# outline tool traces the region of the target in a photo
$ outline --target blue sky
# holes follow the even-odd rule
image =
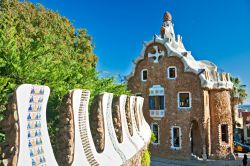
[[[151,39],[154,34],[159,34],[159,30],[162,23],[162,17],[165,11],[170,11],[172,15],[175,28],[175,33],[181,35],[185,46],[187,50],[191,51],[193,56],[198,60],[209,60],[215,63],[221,69],[232,74],[234,76],[240,77],[242,83],[248,86],[248,93],[250,94],[250,0],[202,0],[191,0],[187,1],[181,0],[93,0],[64,0],[60,1],[42,0],[31,0],[31,2],[43,4],[48,8],[58,12],[72,21],[76,28],[86,28],[88,32],[93,38],[95,47],[94,51],[98,57],[98,70],[110,73],[112,75],[128,75],[132,69],[132,62],[139,54],[142,48],[142,43]],[[250,96],[246,103],[250,104]]]

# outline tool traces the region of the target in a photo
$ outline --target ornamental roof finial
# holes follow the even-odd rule
[[[169,13],[168,11],[164,13],[163,19],[164,23],[166,21],[172,21],[172,14],[171,16],[170,11]]]

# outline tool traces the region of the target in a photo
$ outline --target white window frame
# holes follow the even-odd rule
[[[152,123],[151,124],[151,130],[153,133],[153,125],[157,125],[158,127],[158,143],[152,142],[151,144],[155,145],[159,145],[160,143],[160,128],[158,123],[154,122]]]
[[[169,66],[167,69],[167,78],[170,80],[175,80],[177,77],[177,70],[176,66]],[[175,77],[174,78],[170,78],[170,68],[174,68],[175,70]]]
[[[164,104],[163,102],[164,109],[161,110],[164,111],[165,111],[166,107],[165,98],[165,90],[163,86],[158,84],[156,85],[152,85],[149,89],[149,96],[147,97],[156,96],[163,96]]]
[[[182,147],[182,136],[181,127],[179,126],[171,126],[171,149],[176,150],[180,150]],[[174,144],[174,128],[178,128],[179,130],[179,140],[180,146],[179,147],[175,147]]]
[[[192,108],[192,96],[191,92],[187,91],[180,91],[179,93],[178,91],[177,97],[178,109],[188,109]],[[189,107],[181,107],[180,104],[180,94],[183,93],[188,93],[189,95]]]
[[[146,82],[148,79],[148,70],[146,69],[142,69],[141,72],[141,81]],[[143,77],[143,72],[146,71],[147,73],[147,79],[144,80]]]

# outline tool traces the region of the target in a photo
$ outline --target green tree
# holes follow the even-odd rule
[[[233,90],[231,92],[231,96],[232,98],[236,98],[237,100],[235,104],[243,104],[243,103],[247,98],[248,95],[246,89],[246,85],[242,85],[240,79],[236,77],[234,78],[235,77],[231,77],[231,81],[233,82]]]
[[[88,89],[91,91],[91,99],[95,95],[103,91],[108,91],[116,94],[127,93],[126,84],[115,84],[114,78],[99,78],[95,67],[97,62],[97,58],[93,51],[92,37],[87,34],[85,29],[76,29],[68,19],[59,15],[59,13],[46,9],[41,5],[35,5],[27,1],[21,2],[14,0],[0,0],[0,121],[4,116],[5,107],[9,95],[13,92],[18,85],[25,83],[45,85],[51,87],[51,92],[47,109],[48,113],[47,115],[50,134],[53,141],[56,130],[56,125],[58,116],[57,107],[59,106],[63,96],[70,90],[75,88]],[[4,135],[0,130],[0,139],[4,140]]]
[[[240,124],[237,124],[237,120],[236,115],[238,114],[238,110],[237,105],[242,104],[243,104],[244,100],[246,100],[247,96],[246,87],[246,85],[242,85],[240,79],[236,77],[231,77],[231,80],[233,84],[233,88],[230,94],[231,96],[231,103],[232,117],[233,131],[234,135],[233,136],[235,140],[237,133],[236,126]]]

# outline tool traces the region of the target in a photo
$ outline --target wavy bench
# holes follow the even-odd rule
[[[4,150],[6,154],[4,161],[4,165],[12,165],[51,166],[61,165],[66,166],[87,166],[85,165],[97,166],[101,165],[105,166],[111,164],[115,166],[120,165],[138,165],[140,162],[138,158],[140,158],[144,149],[146,148],[149,142],[151,134],[150,129],[144,118],[142,110],[143,98],[139,97],[122,95],[113,97],[113,93],[103,93],[95,97],[89,115],[89,106],[90,92],[87,90],[82,90],[78,89],[70,91],[63,99],[62,104],[59,109],[59,130],[56,140],[55,157],[54,155],[48,134],[46,116],[46,107],[50,91],[49,87],[36,85],[25,84],[18,87],[14,93],[8,107],[8,113],[6,119],[0,122],[5,130],[8,143],[8,148]]]

